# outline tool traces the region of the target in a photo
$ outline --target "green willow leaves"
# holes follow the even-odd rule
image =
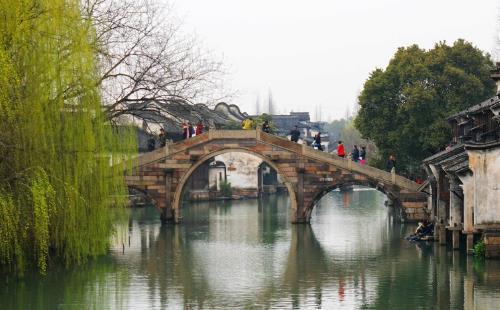
[[[124,205],[126,191],[119,162],[122,154],[129,155],[136,149],[134,136],[129,129],[116,130],[106,123],[101,107],[94,50],[91,44],[94,32],[89,22],[81,18],[79,2],[75,0],[18,0],[14,1],[0,1],[0,114],[2,118],[0,125],[0,269],[23,272],[26,268],[36,267],[44,273],[52,260],[61,261],[67,265],[82,262],[107,250],[113,229],[114,210]]]

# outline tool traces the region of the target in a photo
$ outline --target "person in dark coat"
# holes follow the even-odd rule
[[[360,155],[359,150],[357,146],[358,145],[354,145],[354,148],[352,152],[352,159],[354,162],[358,162],[359,161],[359,157]]]
[[[362,146],[360,152],[360,157],[359,155],[360,159],[359,157],[360,161],[360,164],[363,165],[366,163],[366,147],[364,146]]]
[[[188,123],[188,130],[189,138],[191,138],[195,133],[195,131],[193,126],[189,121]]]
[[[319,150],[323,151],[323,149],[321,143],[321,134],[319,131],[315,136],[314,138],[313,147],[315,147]]]
[[[263,124],[262,125],[262,131],[267,132],[265,133],[270,133],[270,126],[268,120],[265,120]]]
[[[162,147],[166,146],[166,141],[167,139],[166,134],[163,128],[160,128],[159,141],[160,147]]]
[[[290,133],[291,137],[291,141],[296,142],[298,142],[300,135],[300,131],[298,130],[298,126],[295,126],[293,130]]]
[[[154,137],[150,137],[147,141],[148,151],[153,151],[155,148],[156,144],[155,139]]]
[[[182,131],[183,139],[188,139],[189,137],[189,131],[188,131],[189,129],[188,124],[184,122],[183,124],[182,122]]]
[[[395,157],[394,155],[390,155],[388,160],[387,163],[387,167],[386,165],[387,171],[388,171],[392,173],[393,169],[394,171],[395,169],[396,164]]]

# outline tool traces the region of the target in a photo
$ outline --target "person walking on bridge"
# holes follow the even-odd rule
[[[262,125],[262,130],[263,132],[270,133],[270,125],[268,120],[265,120]]]
[[[300,135],[300,130],[299,132],[298,127],[299,126],[295,125],[293,131],[292,129],[290,133],[291,137],[291,141],[294,142],[296,142],[297,143],[299,139]]]
[[[352,152],[352,159],[354,162],[358,162],[359,161],[359,157],[360,155],[359,150],[357,146],[358,145],[354,145],[354,148]]]
[[[160,128],[159,141],[160,147],[165,147],[166,145],[166,141],[167,139],[165,131],[163,128]]]
[[[342,143],[342,141],[338,141],[337,151],[337,155],[340,157],[344,158],[345,156],[345,151],[344,147]]]
[[[189,138],[191,138],[195,133],[195,131],[193,126],[189,121],[188,123],[188,130]]]
[[[203,132],[204,127],[201,121],[201,120],[197,123],[196,128],[195,135],[197,136],[202,134]]]
[[[360,152],[360,163],[361,165],[365,165],[366,163],[366,147],[364,146],[362,146]]]
[[[189,132],[189,128],[187,123],[185,122],[183,122],[182,125],[183,139],[188,139],[190,137]]]
[[[321,143],[321,132],[319,132],[315,135],[313,143],[313,147],[319,149],[317,150],[323,151],[323,149]]]
[[[394,155],[390,155],[388,160],[387,162],[387,166],[386,167],[388,172],[395,173],[395,169],[396,163],[395,157]]]
[[[242,123],[242,129],[245,130],[251,130],[253,125],[253,119],[251,118],[246,118]]]

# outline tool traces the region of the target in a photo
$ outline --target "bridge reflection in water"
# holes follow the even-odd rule
[[[261,201],[260,208],[257,200],[226,202],[186,204],[183,211],[185,221],[183,225],[162,225],[153,209],[137,209],[132,211],[130,223],[124,223],[123,230],[130,233],[130,246],[126,237],[124,253],[121,241],[108,256],[97,260],[88,265],[65,272],[51,273],[46,277],[31,276],[23,282],[11,281],[0,285],[0,302],[8,308],[57,308],[66,305],[88,308],[225,308],[229,307],[288,308],[320,307],[328,309],[337,308],[428,308],[483,307],[497,305],[500,287],[499,262],[472,263],[471,258],[432,244],[417,246],[401,239],[415,227],[399,224],[384,206],[384,196],[375,191],[356,191],[348,193],[332,192],[322,199],[313,214],[311,225],[290,225],[288,196],[272,196]],[[345,200],[351,201],[348,207],[342,207]]]

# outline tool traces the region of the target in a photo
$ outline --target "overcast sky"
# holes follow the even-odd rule
[[[464,38],[483,50],[494,54],[497,40],[500,0],[354,0],[311,0],[307,1],[285,0],[175,0],[175,12],[184,20],[184,30],[196,33],[203,43],[217,55],[222,56],[231,70],[228,82],[230,87],[239,91],[240,95],[232,101],[248,113],[255,113],[255,104],[258,95],[262,106],[266,102],[270,88],[279,112],[309,111],[315,119],[317,106],[321,106],[321,120],[329,120],[343,117],[348,106],[354,107],[357,96],[370,72],[378,67],[385,68],[398,47],[417,43],[420,47],[431,48],[438,41],[446,40],[450,44],[458,38]]]

